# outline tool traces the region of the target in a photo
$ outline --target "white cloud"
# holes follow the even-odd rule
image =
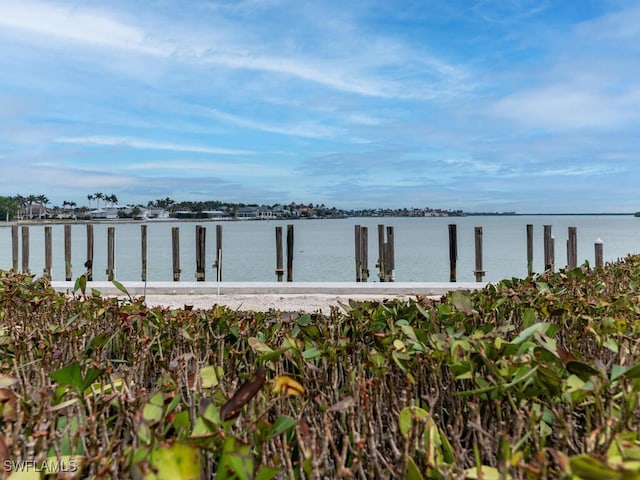
[[[25,30],[33,34],[59,38],[67,41],[133,51],[149,55],[167,56],[172,52],[171,48],[149,40],[144,30],[117,20],[104,11],[21,0],[17,2],[5,1],[0,4],[2,11],[0,18],[0,26],[14,29]]]
[[[230,149],[192,145],[177,144],[156,142],[126,137],[96,136],[88,136],[84,137],[61,137],[55,140],[57,143],[86,145],[93,146],[123,146],[138,149],[161,150],[199,153],[221,155],[249,155],[255,152],[248,150]]]
[[[291,136],[295,136],[311,138],[331,138],[341,133],[338,128],[326,126],[311,122],[301,122],[293,126],[279,126],[265,123],[223,112],[219,110],[210,108],[204,109],[207,114],[223,122],[249,129]]]
[[[514,120],[526,125],[543,129],[614,128],[622,125],[631,120],[640,120],[640,104],[637,94],[633,92],[624,93],[612,92],[586,85],[575,85],[550,85],[546,87],[521,91],[505,97],[496,102],[491,109],[493,114],[510,120]]]

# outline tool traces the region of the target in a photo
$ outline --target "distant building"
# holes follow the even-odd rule
[[[254,206],[249,206],[247,207],[241,207],[237,210],[236,215],[236,219],[273,219],[274,217],[273,213],[270,209],[262,207]]]

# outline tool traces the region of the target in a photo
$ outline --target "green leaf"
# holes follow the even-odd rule
[[[282,470],[266,466],[261,466],[258,470],[256,474],[255,480],[271,480],[277,477],[277,476]]]
[[[50,374],[50,377],[61,385],[74,387],[77,392],[84,391],[84,384],[82,376],[81,368],[78,362],[73,362],[68,365]]]
[[[224,442],[222,454],[218,463],[217,473],[216,478],[220,480],[228,480],[232,479],[245,480],[252,480],[254,472],[253,455],[251,451],[251,445],[242,443],[241,441],[233,437],[228,437]]]
[[[406,473],[405,480],[423,480],[424,478],[412,457],[409,456],[407,459],[407,469]]]
[[[74,292],[79,291],[84,295],[86,290],[87,282],[87,277],[84,275],[82,275],[76,279],[73,290]]]
[[[479,468],[477,467],[473,467],[465,470],[465,478],[472,480],[501,480],[500,472],[496,468],[484,465]],[[506,477],[501,478],[510,478],[510,476]]]
[[[573,474],[584,480],[615,480],[621,478],[620,474],[614,470],[608,467],[603,463],[587,454],[583,454],[570,458],[570,469]]]
[[[470,298],[462,292],[458,291],[451,292],[451,302],[457,311],[465,313],[467,315],[473,315],[473,306]]]
[[[248,343],[252,350],[258,354],[261,355],[273,353],[273,349],[260,340],[255,337],[251,337],[248,339]]]
[[[82,382],[83,382],[82,389],[83,391],[89,388],[94,381],[102,375],[105,371],[105,369],[101,369],[92,367],[90,367],[87,371],[85,376]]]
[[[406,407],[400,412],[398,421],[400,430],[403,435],[408,435],[412,428],[413,423],[414,419],[425,419],[430,418],[429,413],[425,410],[419,407],[415,406]]]
[[[199,373],[202,386],[202,388],[211,388],[217,386],[219,382],[216,367],[212,366],[207,366],[200,369]]]
[[[152,425],[156,424],[160,422],[163,416],[164,410],[164,401],[162,392],[158,392],[153,395],[149,401],[143,408],[142,417],[148,424]]]
[[[640,376],[640,363],[634,366],[629,368],[624,374],[626,378],[632,379],[639,378]]]
[[[272,438],[289,431],[294,428],[298,424],[297,420],[287,416],[281,416],[276,419],[269,432],[269,438]]]
[[[535,333],[539,331],[543,333],[546,332],[547,328],[549,327],[549,323],[543,322],[539,322],[541,323],[536,323],[521,331],[521,333],[510,343],[518,344],[522,343],[522,342],[530,337]]]
[[[150,459],[150,465],[156,472],[156,480],[199,480],[201,477],[201,457],[200,450],[193,446],[182,443],[174,443],[173,445],[154,448],[151,452]]]
[[[124,285],[120,282],[116,280],[112,280],[112,283],[116,288],[129,297],[130,297],[129,293]]]

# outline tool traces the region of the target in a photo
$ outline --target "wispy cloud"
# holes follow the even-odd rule
[[[209,154],[218,155],[248,155],[256,153],[250,150],[242,150],[181,144],[165,143],[150,141],[140,139],[124,137],[94,136],[87,136],[85,137],[61,137],[56,139],[57,143],[86,145],[87,146],[117,146],[148,150],[160,150]]]
[[[261,122],[250,119],[237,115],[226,113],[216,109],[208,108],[202,110],[208,115],[224,123],[248,129],[279,134],[289,136],[295,136],[311,138],[329,138],[334,137],[342,133],[339,128],[327,126],[311,122],[302,122],[295,125],[284,126]]]
[[[171,47],[162,45],[156,41],[150,41],[145,31],[130,24],[125,23],[112,16],[107,12],[102,10],[49,3],[34,2],[28,0],[19,2],[4,1],[1,5],[3,14],[0,18],[0,26],[7,28],[22,30],[29,33],[42,36],[42,42],[50,42],[52,37],[76,43],[128,50],[149,55],[167,56],[173,52]]]

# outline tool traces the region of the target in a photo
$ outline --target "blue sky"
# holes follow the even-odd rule
[[[383,207],[425,207],[461,209],[466,211],[569,212],[633,212],[640,209],[640,2],[620,0],[399,0],[240,0],[184,1],[156,0],[67,1],[0,0],[0,195],[44,194],[58,206],[65,200],[86,204],[89,193],[116,194],[123,205],[167,197],[177,200],[216,200],[264,204],[309,202],[344,208]]]

